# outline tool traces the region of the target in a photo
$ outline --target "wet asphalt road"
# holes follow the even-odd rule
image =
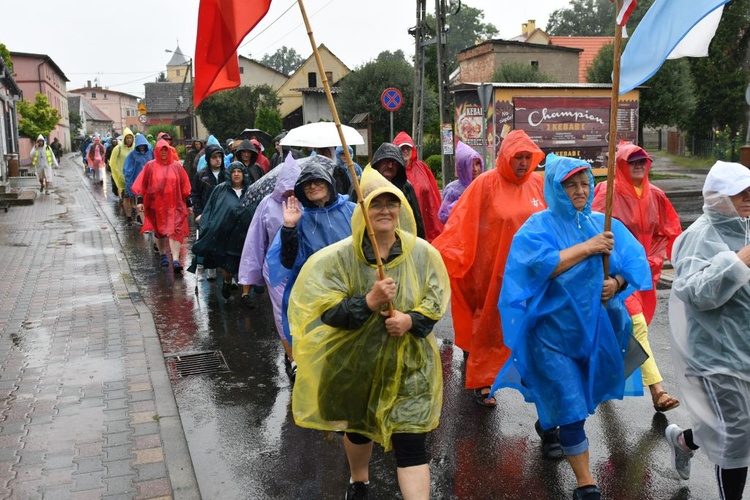
[[[149,240],[135,227],[125,227],[122,209],[109,194],[82,176],[82,189],[92,189],[121,240],[136,284],[153,314],[165,356],[186,352],[221,350],[231,372],[174,378],[173,387],[201,492],[205,499],[341,499],[349,475],[340,435],[298,428],[291,418],[291,388],[283,367],[283,351],[274,330],[270,303],[265,295],[257,297],[251,310],[239,303],[239,290],[228,303],[220,296],[221,278],[212,283],[188,273],[180,279],[159,267],[158,256],[152,253]],[[476,405],[463,387],[463,356],[453,345],[449,314],[436,327],[443,362],[444,404],[440,427],[428,437],[432,476],[432,499],[569,499],[576,482],[567,462],[544,460],[534,429],[535,411],[514,391],[505,389],[498,394],[498,407],[493,410]],[[689,427],[689,416],[683,407],[663,415],[654,413],[648,396],[604,403],[587,422],[586,429],[590,441],[591,467],[606,499],[709,499],[717,497],[712,465],[699,452],[694,460],[692,479],[682,482],[671,469],[664,430],[670,422]],[[669,290],[659,291],[659,307],[650,332],[651,344],[669,392],[680,397],[673,380],[667,333],[666,304]],[[376,445],[371,467],[371,499],[399,498],[393,453],[386,454]]]

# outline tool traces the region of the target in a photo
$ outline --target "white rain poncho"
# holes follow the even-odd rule
[[[704,214],[677,239],[673,251],[675,274],[669,308],[672,349],[676,372],[682,393],[682,401],[692,415],[694,440],[715,464],[727,469],[750,467],[750,308],[750,269],[735,253],[750,243],[750,219],[740,217],[726,193],[750,185],[750,173],[742,165],[717,162],[708,174],[704,188]]]
[[[362,211],[358,204],[352,217],[352,236],[319,251],[310,257],[302,268],[291,293],[288,315],[293,339],[294,355],[298,368],[293,395],[293,415],[298,426],[315,429],[355,432],[381,443],[387,451],[391,448],[391,434],[396,433],[425,433],[438,426],[442,403],[442,369],[437,343],[433,332],[422,339],[408,332],[401,337],[392,337],[386,332],[383,316],[373,312],[361,328],[350,330],[332,327],[322,322],[321,315],[347,298],[366,294],[377,279],[377,268],[366,261],[362,247],[365,227]],[[402,201],[396,233],[401,243],[402,253],[384,265],[386,276],[393,278],[398,286],[393,307],[402,312],[414,311],[434,320],[441,318],[447,309],[450,288],[448,275],[439,253],[425,241],[415,236],[415,221],[408,202],[400,191],[369,166],[363,172],[361,181],[366,208],[375,197],[386,192],[396,195]]]

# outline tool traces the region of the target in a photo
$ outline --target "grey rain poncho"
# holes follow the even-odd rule
[[[750,268],[737,256],[737,251],[750,244],[750,219],[741,217],[729,197],[750,187],[750,170],[737,163],[717,162],[710,170],[703,189],[704,213],[676,240],[673,251],[675,274],[669,306],[669,316],[676,375],[682,392],[682,400],[692,416],[694,439],[712,462],[725,469],[731,469],[750,466],[750,328]]]

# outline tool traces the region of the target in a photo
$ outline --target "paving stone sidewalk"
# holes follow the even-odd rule
[[[0,499],[170,499],[201,498],[151,312],[140,299],[117,236],[93,197],[76,164],[66,154],[48,196],[38,192],[33,206],[15,206],[0,214],[0,442]]]

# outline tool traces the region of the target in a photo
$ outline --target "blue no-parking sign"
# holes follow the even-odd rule
[[[398,110],[402,107],[403,103],[403,97],[401,93],[398,89],[390,87],[384,90],[381,96],[381,104],[386,110],[390,112],[394,112]]]

